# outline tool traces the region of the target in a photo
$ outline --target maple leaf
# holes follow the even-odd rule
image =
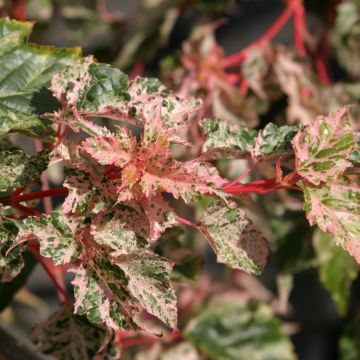
[[[293,151],[290,140],[293,138],[298,131],[298,128],[294,126],[283,126],[279,127],[272,123],[268,123],[263,130],[260,130],[258,135],[255,138],[255,146],[250,150],[253,157],[256,158],[269,158],[269,156],[275,157],[280,155],[284,155],[288,153],[293,153]]]
[[[91,258],[87,265],[71,270],[76,274],[73,281],[75,296],[75,312],[81,315],[86,315],[90,321],[97,324],[103,323],[114,329],[124,329],[129,326],[133,327],[136,325],[144,328],[144,324],[140,321],[138,316],[142,307],[151,314],[157,317],[170,327],[175,327],[177,315],[176,302],[176,296],[170,285],[169,279],[172,266],[168,261],[151,252],[143,250],[108,258],[96,255]]]
[[[196,161],[191,161],[183,163],[176,161],[172,161],[164,167],[158,170],[156,174],[149,172],[145,173],[141,178],[140,183],[142,190],[147,197],[151,197],[161,192],[167,192],[171,194],[177,199],[181,196],[186,203],[192,202],[197,195],[217,195],[223,197],[223,192],[216,190],[226,183],[226,181],[220,177],[216,168],[210,164]]]
[[[112,341],[112,335],[107,331],[88,322],[84,317],[73,315],[71,310],[67,305],[60,308],[47,319],[36,326],[31,334],[31,339],[36,346],[38,351],[42,353],[58,359],[87,360],[91,360],[100,355],[102,359],[120,359],[120,348],[115,345]]]
[[[0,203],[0,282],[10,282],[19,274],[21,270],[24,266],[24,260],[22,254],[25,249],[25,246],[19,246],[12,248],[15,239],[18,232],[18,228],[13,221],[2,214],[3,208]]]
[[[63,105],[62,109],[52,114],[46,114],[47,117],[56,122],[66,124],[77,132],[81,129],[86,130],[86,118],[99,117],[128,121],[144,128],[145,141],[149,140],[155,131],[168,129],[173,131],[186,125],[189,115],[198,109],[201,104],[199,100],[182,100],[174,96],[156,79],[149,79],[137,78],[129,82],[127,75],[107,64],[97,64],[92,57],[87,57],[66,68],[63,72],[55,75],[52,80],[51,90],[56,97]],[[152,118],[155,110],[161,114],[156,121]],[[151,116],[151,124],[146,120]]]
[[[318,116],[313,122],[297,133],[292,142],[296,158],[296,171],[306,179],[315,185],[319,185],[322,182],[328,182],[332,181],[343,173],[346,169],[352,165],[348,158],[355,148],[355,144],[352,127],[349,119],[348,108],[344,107],[335,113],[331,113],[326,116]]]
[[[231,158],[238,158],[247,157],[250,150],[255,144],[254,139],[258,131],[254,130],[248,130],[246,127],[218,119],[201,119],[200,124],[206,137],[206,139],[202,149],[203,153],[201,156],[202,159]]]
[[[230,208],[224,205],[219,201],[215,201],[206,209],[200,220],[199,229],[207,239],[217,255],[218,262],[224,263],[231,268],[244,270],[246,272],[258,274],[262,271],[266,263],[269,252],[268,243],[262,234],[255,227],[253,223],[242,209],[236,208]]]
[[[360,51],[357,39],[358,35],[360,20],[359,10],[360,8],[358,1],[347,1],[337,4],[336,9],[336,15],[334,27],[331,34],[331,41],[336,51],[335,52],[341,66],[351,75],[356,78],[360,75],[360,67],[357,61]]]
[[[249,359],[266,360],[292,360],[296,358],[293,351],[293,346],[289,337],[284,334],[279,320],[274,314],[269,304],[254,301],[243,304],[237,299],[232,301],[219,301],[215,304],[211,304],[196,314],[191,320],[184,331],[184,337],[196,347],[201,353],[214,359],[223,360],[245,360]]]
[[[121,206],[109,212],[101,212],[91,221],[91,233],[96,243],[106,246],[113,250],[116,255],[127,254],[149,246],[147,241],[150,237],[149,232],[150,231],[148,218],[145,214],[130,207]]]
[[[105,184],[102,183],[102,177],[100,176],[93,175],[91,170],[90,172],[77,169],[66,170],[68,175],[63,185],[70,190],[63,204],[63,210],[65,214],[72,213],[79,213],[90,212],[94,208],[95,204],[100,202],[103,195],[106,195],[105,191],[101,194],[100,189],[101,188],[105,189]]]
[[[279,86],[288,99],[288,105],[286,113],[287,117],[289,123],[299,123],[304,125],[311,124],[312,120],[316,113],[322,112],[318,105],[320,96],[319,87],[315,82],[316,78],[312,69],[311,63],[305,58],[300,56],[295,52],[289,51],[283,45],[276,48],[276,57],[273,64]]]
[[[88,153],[102,165],[114,165],[122,167],[130,161],[136,148],[136,140],[127,129],[120,129],[116,133],[116,135],[111,133],[107,136],[95,137],[89,137],[81,144],[81,148]]]
[[[54,73],[60,71],[80,56],[80,48],[68,49],[57,49],[50,47],[31,44],[27,42],[34,24],[30,22],[21,22],[3,17],[0,21],[0,59],[2,71],[0,75],[0,138],[6,137],[9,132],[18,132],[41,138],[47,141],[53,137],[53,131],[49,125],[49,121],[42,119],[38,116],[46,111],[52,111],[58,107],[47,88]]]
[[[37,180],[44,170],[46,170],[48,165],[51,154],[51,150],[44,150],[29,157],[24,151],[19,148],[11,146],[8,146],[4,149],[0,149],[0,162],[2,166],[0,176],[0,191],[5,191],[10,187],[16,187],[28,184],[32,181]]]
[[[315,186],[308,182],[304,181],[299,183],[304,192],[305,203],[304,207],[309,221],[311,225],[318,225],[321,230],[334,234],[336,243],[341,246],[353,256],[358,263],[360,263],[360,203],[360,188],[357,184],[346,179],[340,178],[319,186]]]
[[[25,219],[21,225],[19,232],[15,240],[15,243],[21,243],[34,237],[40,242],[40,254],[45,257],[51,257],[55,265],[69,263],[78,259],[82,249],[82,245],[76,236],[78,224],[75,220],[68,217],[59,212],[52,212],[48,215],[41,215],[39,218],[35,217],[29,217]]]

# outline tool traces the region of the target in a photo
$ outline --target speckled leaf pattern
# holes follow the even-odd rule
[[[249,273],[260,274],[266,263],[269,252],[268,242],[262,234],[255,227],[252,221],[249,219],[244,210],[237,208],[229,208],[219,201],[215,201],[206,209],[201,218],[199,228],[207,239],[217,255],[218,262],[224,263],[231,268],[244,270]]]
[[[260,158],[264,156],[275,155],[280,155],[288,152],[292,153],[293,151],[290,141],[295,135],[299,129],[294,126],[283,126],[279,127],[272,123],[270,123],[265,126],[265,128],[259,132],[255,139],[255,146],[251,148],[251,152],[252,156],[256,158]]]
[[[147,199],[142,202],[142,206],[144,211],[148,218],[150,229],[149,239],[152,241],[156,241],[166,229],[172,227],[177,224],[174,211],[170,206],[168,202],[163,199],[162,195],[158,195],[154,197]]]
[[[326,116],[319,116],[309,125],[305,127],[303,131],[299,131],[292,141],[296,157],[296,169],[299,174],[315,185],[319,185],[322,182],[332,181],[346,170],[351,164],[347,159],[354,149],[355,144],[352,127],[350,122],[347,108],[343,108],[335,113],[331,113]]]
[[[21,245],[11,249],[14,243],[18,230],[17,226],[8,218],[1,214],[2,207],[0,204],[0,282],[10,282],[15,277],[19,274],[24,265],[24,261],[21,253],[25,250],[25,247]]]
[[[192,319],[185,330],[185,338],[203,353],[215,360],[247,360],[251,359],[262,360],[295,360],[295,356],[293,352],[290,340],[287,336],[283,334],[279,320],[275,317],[269,305],[261,303],[252,306],[235,303],[220,303],[215,305],[209,306]]]
[[[72,283],[74,290],[75,301],[74,306],[74,312],[79,315],[85,315],[92,324],[100,324],[104,323],[107,327],[117,330],[121,329],[125,329],[126,321],[122,314],[125,310],[121,306],[122,301],[127,300],[128,294],[120,292],[124,285],[125,278],[114,277],[114,274],[107,271],[103,274],[104,278],[100,277],[99,273],[89,266],[85,267],[82,264],[80,267],[70,270],[76,275]],[[113,286],[120,289],[119,300],[109,287]],[[138,311],[136,308],[131,310],[131,315],[135,315]]]
[[[230,150],[236,153],[237,151],[239,158],[243,153],[243,157],[255,145],[254,138],[257,134],[257,130],[249,130],[242,126],[238,126],[232,123],[217,119],[204,119],[200,122],[206,136],[206,140],[203,146],[203,152],[220,152],[222,157],[226,154],[225,151],[228,151],[230,156],[232,154]]]
[[[48,139],[52,131],[47,122],[38,116],[46,111],[53,111],[57,106],[47,89],[52,75],[74,61],[80,54],[79,49],[55,49],[51,47],[40,46],[26,43],[34,24],[27,22],[20,22],[3,18],[0,22],[0,61],[1,65],[0,76],[0,115],[2,119],[0,127],[0,138],[6,135],[9,131],[16,132],[24,132],[29,135],[38,135]]]
[[[173,161],[161,170],[160,168],[158,174],[147,173],[142,177],[140,183],[142,190],[147,197],[152,197],[162,191],[170,192],[175,198],[183,198],[186,203],[191,202],[194,198],[200,194],[215,195],[222,195],[222,193],[216,190],[226,183],[226,181],[220,177],[216,168],[210,164],[206,163],[202,163],[195,161],[184,163]]]
[[[176,129],[185,126],[190,114],[199,108],[202,102],[193,100],[181,100],[171,94],[158,80],[137,78],[129,83],[127,75],[107,64],[97,64],[91,56],[79,61],[53,77],[51,89],[58,100],[65,105],[63,109],[49,116],[53,121],[66,124],[76,131],[80,130],[81,124],[85,118],[97,116],[129,121],[144,127],[144,139],[145,143],[157,137],[159,130],[172,133]]]
[[[91,233],[95,241],[99,244],[107,247],[113,251],[118,255],[130,253],[149,246],[148,239],[149,241],[149,221],[144,213],[140,213],[134,209],[127,207],[128,208],[116,209],[108,213],[101,212],[93,219],[91,227]]]
[[[36,238],[40,244],[40,254],[45,257],[51,257],[55,265],[69,263],[78,259],[82,248],[80,241],[76,238],[77,224],[75,220],[68,217],[59,212],[53,212],[48,215],[41,215],[41,217],[27,217],[22,224],[16,240],[16,242],[20,243],[31,238]]]
[[[75,312],[80,315],[86,315],[89,321],[97,324],[104,323],[109,327],[115,329],[123,329],[136,326],[141,328],[145,326],[138,318],[141,307],[151,314],[157,317],[170,327],[175,327],[177,318],[176,298],[174,290],[170,287],[170,274],[172,266],[168,261],[149,251],[136,250],[136,252],[108,258],[98,255],[94,256],[86,267],[82,265],[78,268],[71,270],[76,274],[73,281],[75,297]]]
[[[32,332],[31,339],[41,353],[57,359],[66,360],[92,360],[98,355],[102,360],[115,360],[120,359],[120,349],[113,343],[111,334],[105,330],[90,323],[84,317],[73,315],[70,308],[63,306],[54,313],[47,319],[36,326]]]
[[[0,162],[1,166],[0,179],[0,191],[5,191],[10,187],[16,187],[28,184],[30,182],[39,178],[43,171],[47,168],[50,156],[50,150],[45,150],[32,156],[29,156],[19,148],[15,148],[10,150],[0,150]]]
[[[305,182],[299,184],[302,188],[304,192],[305,203],[304,207],[309,221],[311,225],[318,225],[322,231],[332,233],[335,237],[335,242],[342,247],[360,263],[360,188],[356,183],[343,179],[342,179],[317,187]]]
[[[334,301],[338,311],[341,316],[345,316],[347,314],[349,295],[350,297],[350,288],[353,281],[357,277],[359,270],[359,266],[351,256],[344,250],[340,247],[336,246],[333,235],[328,233],[324,233],[319,229],[317,229],[314,234],[313,241],[314,248],[316,252],[318,262],[320,279],[323,285],[330,293]]]
[[[63,204],[63,210],[65,214],[89,211],[93,208],[96,198],[96,193],[92,182],[92,178],[90,174],[84,171],[80,170],[70,170],[66,179],[64,186],[68,188],[69,192]]]
[[[102,165],[115,165],[121,167],[125,165],[131,160],[136,147],[136,139],[125,129],[121,129],[123,130],[117,132],[117,135],[113,134],[106,136],[96,138],[90,137],[82,143],[81,147]]]
[[[148,312],[161,320],[171,328],[175,328],[177,323],[177,311],[175,291],[170,287],[170,275],[172,268],[172,264],[166,260],[153,253],[146,251],[138,251],[138,252],[124,256],[118,258],[117,264],[124,272],[128,281],[127,287],[130,293]]]

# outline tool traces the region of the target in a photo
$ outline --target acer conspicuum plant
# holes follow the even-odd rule
[[[58,292],[61,308],[33,330],[31,338],[40,351],[60,359],[119,359],[123,350],[138,344],[157,344],[159,353],[165,351],[163,359],[201,359],[203,354],[219,359],[235,359],[216,338],[211,340],[211,328],[218,326],[230,337],[232,329],[251,331],[252,321],[265,331],[271,332],[273,341],[259,349],[259,359],[291,359],[293,355],[290,343],[268,305],[261,303],[250,306],[243,304],[210,305],[198,317],[190,318],[183,301],[178,305],[177,298],[181,291],[180,267],[175,258],[169,258],[159,244],[178,241],[177,228],[191,229],[207,240],[219,263],[249,274],[260,275],[266,265],[271,252],[269,242],[258,221],[245,205],[253,195],[260,196],[280,190],[287,190],[302,198],[309,225],[315,225],[330,236],[335,245],[343,249],[360,264],[360,189],[356,171],[358,145],[348,105],[315,117],[305,124],[280,126],[270,123],[259,132],[229,118],[207,117],[204,111],[204,102],[184,88],[177,95],[155,78],[129,77],[117,68],[97,62],[92,56],[82,58],[78,49],[55,49],[26,43],[32,27],[30,23],[0,19],[0,119],[0,278],[3,283],[13,283],[30,267],[29,256],[34,257],[49,275]],[[60,162],[64,165],[65,179],[61,187],[36,189],[44,171]],[[237,178],[222,176],[218,166],[219,160],[246,159],[253,165]],[[31,156],[11,141],[16,133],[32,138],[40,145]],[[245,181],[254,168],[266,162],[274,168],[274,177]],[[38,206],[39,200],[58,197],[63,202],[54,210]],[[251,54],[254,49],[226,59],[222,66],[232,66]],[[241,84],[243,95],[252,86],[265,99],[264,90],[249,79]],[[282,15],[281,24],[292,14],[301,22],[301,14],[294,4]],[[65,288],[61,272],[72,273],[72,293]],[[197,208],[195,216],[184,218],[179,209]],[[297,50],[304,56],[304,46],[299,33],[296,38]],[[250,359],[245,347],[238,346],[239,359]],[[275,28],[257,43],[256,48],[273,37]],[[195,122],[199,135],[197,140],[188,135]],[[160,349],[158,342],[176,344],[169,350]],[[195,155],[189,151],[195,142],[199,150]],[[234,319],[234,323],[225,324],[225,317]],[[25,283],[22,279],[13,292]],[[211,95],[203,101],[212,103]]]

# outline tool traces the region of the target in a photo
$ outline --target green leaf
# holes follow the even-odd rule
[[[282,333],[279,320],[275,318],[269,306],[265,304],[253,304],[255,306],[223,303],[210,306],[201,312],[191,320],[185,331],[185,338],[192,343],[203,353],[215,360],[247,360],[251,359],[264,360],[295,360],[290,340]]]
[[[40,119],[39,115],[47,111],[52,111],[58,107],[47,88],[54,73],[62,69],[80,55],[79,49],[55,49],[50,47],[28,44],[27,39],[31,32],[32,24],[27,22],[19,22],[3,17],[0,21],[0,113],[1,120],[0,131],[0,138],[4,137],[9,131],[16,132],[23,132],[32,136],[47,136],[53,133],[47,121]]]
[[[353,281],[357,276],[359,271],[359,267],[351,256],[342,249],[335,245],[332,234],[326,234],[317,229],[314,235],[313,241],[316,252],[319,265],[320,279],[325,288],[329,291],[332,296],[340,315],[345,316],[347,311],[350,288]]]
[[[217,255],[218,262],[224,263],[231,268],[244,270],[249,273],[260,274],[265,266],[269,252],[268,243],[264,236],[255,227],[252,221],[249,219],[244,210],[237,208],[229,208],[219,201],[214,201],[205,211],[200,220],[199,229],[208,240]]]
[[[0,163],[2,166],[0,174],[0,191],[5,191],[10,187],[18,187],[29,183],[39,178],[43,171],[47,169],[50,157],[51,150],[44,150],[31,156],[29,156],[19,148],[14,148],[10,150],[0,150]]]
[[[148,251],[141,250],[133,253],[109,258],[102,256],[94,256],[86,267],[82,266],[73,270],[75,277],[73,282],[75,295],[75,312],[81,315],[86,315],[90,321],[97,324],[104,323],[115,330],[134,327],[134,323],[138,326],[144,328],[144,324],[139,319],[140,306],[153,315],[157,317],[170,327],[175,328],[177,319],[176,296],[170,285],[170,274],[172,266],[168,261]]]
[[[340,338],[339,345],[339,352],[341,360],[358,360],[360,357],[360,320],[359,316],[355,316],[357,317],[351,319],[346,325]]]
[[[335,237],[336,244],[341,246],[360,263],[360,188],[355,182],[351,182],[346,179],[339,179],[330,183],[319,186],[314,186],[306,182],[297,184],[303,189],[304,193],[305,203],[304,207],[309,221],[311,225],[317,224],[322,231],[332,233]]]
[[[31,334],[31,338],[39,351],[56,359],[77,360],[91,360],[98,356],[102,359],[120,359],[120,348],[116,346],[113,342],[112,336],[107,331],[88,322],[85,318],[72,314],[71,309],[64,305],[47,319],[36,326]]]
[[[77,260],[82,250],[82,243],[76,238],[77,226],[78,226],[74,219],[69,218],[58,212],[52,212],[48,215],[41,215],[41,217],[27,217],[22,224],[16,240],[18,243],[28,239],[32,236],[37,238],[40,244],[40,254],[45,257],[51,257],[55,265],[62,264],[66,264]]]
[[[343,173],[346,169],[352,165],[347,159],[355,148],[355,143],[351,123],[349,119],[348,108],[343,108],[335,113],[331,113],[327,116],[318,116],[312,123],[305,127],[303,131],[299,131],[292,141],[296,157],[296,169],[299,174],[315,185],[319,185],[322,182],[330,182]]]

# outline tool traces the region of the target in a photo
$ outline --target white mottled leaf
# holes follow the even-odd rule
[[[54,313],[47,319],[36,326],[32,332],[31,339],[41,353],[57,359],[68,360],[92,360],[97,356],[103,359],[113,360],[120,359],[120,348],[113,343],[113,336],[107,331],[88,322],[84,317],[73,315],[70,308],[63,306]]]
[[[40,254],[45,257],[51,257],[55,265],[62,264],[66,264],[77,260],[82,250],[82,245],[76,237],[77,223],[74,219],[67,217],[59,212],[52,212],[48,215],[41,215],[39,218],[35,217],[29,217],[25,219],[21,225],[16,241],[18,243],[20,243],[34,237],[40,242]]]
[[[349,119],[348,108],[343,108],[335,113],[331,113],[326,116],[318,116],[313,122],[297,133],[292,142],[296,157],[296,169],[299,174],[315,185],[319,185],[322,182],[330,182],[343,173],[347,167],[353,165],[347,159],[355,148],[355,142],[352,127]]]
[[[246,272],[258,274],[262,271],[266,263],[269,252],[268,242],[262,234],[255,227],[253,223],[242,209],[236,208],[229,208],[219,201],[215,201],[208,206],[201,218],[199,228],[207,239],[217,255],[218,261],[225,264],[231,268],[244,270]]]
[[[306,182],[299,183],[304,192],[305,203],[304,208],[311,226],[317,224],[322,231],[332,233],[335,237],[335,242],[341,246],[353,256],[358,263],[360,263],[360,188],[355,182],[351,182],[345,179],[339,179],[330,183],[318,187]]]

